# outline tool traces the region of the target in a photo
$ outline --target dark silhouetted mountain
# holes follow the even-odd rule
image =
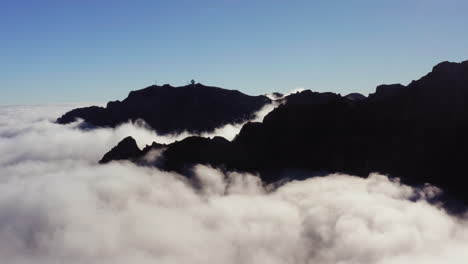
[[[121,102],[119,101],[109,102],[105,108],[95,106],[75,109],[58,118],[57,123],[64,124],[73,122],[80,118],[93,126],[102,127],[113,127],[130,120],[143,120],[160,134],[175,133],[185,131],[196,133],[206,131],[212,131],[216,128],[229,123],[239,123],[251,119],[256,111],[260,110],[264,106],[272,101],[265,96],[249,96],[238,91],[206,86],[199,83],[180,87],[173,87],[169,85],[159,86],[151,86],[141,90],[130,92],[129,96]]]
[[[372,94],[369,95],[369,100],[375,102],[384,101],[388,100],[392,97],[399,95],[406,87],[400,84],[393,84],[389,85],[381,85],[376,88],[376,92]]]
[[[153,150],[157,150],[164,149],[166,145],[154,142],[150,145],[146,145],[146,147],[141,150],[137,145],[137,143],[133,137],[129,136],[118,143],[118,145],[113,148],[103,156],[103,158],[98,163],[103,164],[108,163],[112,161],[128,160],[139,163],[144,163],[147,162],[140,159],[148,153]]]
[[[128,136],[118,143],[118,145],[113,148],[107,153],[103,156],[103,158],[98,162],[101,163],[107,163],[114,160],[131,160],[135,158],[139,157],[143,154],[142,152],[137,145],[137,143],[133,137],[129,136]]]
[[[323,93],[315,92],[314,92],[310,90],[306,90],[292,94],[289,95],[283,98],[282,101],[286,102],[290,105],[310,105],[325,104],[329,103],[333,101],[340,100],[341,96],[334,93],[328,92]]]
[[[345,98],[349,99],[347,100],[356,101],[362,101],[367,99],[367,97],[359,93],[352,93],[345,96]]]
[[[268,96],[274,100],[277,100],[282,98],[285,96],[281,93],[277,92],[274,92],[268,95],[265,96]]]
[[[435,66],[430,73],[407,86],[399,85],[383,85],[367,98],[355,100],[332,93],[316,93],[309,91],[293,94],[285,98],[285,104],[279,106],[265,117],[262,123],[247,123],[232,142],[220,138],[210,139],[194,137],[168,145],[163,155],[163,161],[157,165],[163,169],[178,171],[184,173],[194,164],[208,164],[228,170],[258,172],[265,182],[273,182],[281,180],[285,177],[302,177],[303,173],[295,175],[284,172],[301,170],[312,172],[340,172],[366,176],[371,172],[379,172],[399,177],[406,183],[413,184],[431,183],[439,186],[463,201],[468,202],[468,194],[466,190],[468,182],[467,168],[468,160],[468,61],[461,63],[444,62]]]

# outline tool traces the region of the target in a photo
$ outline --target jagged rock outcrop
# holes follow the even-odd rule
[[[251,119],[256,111],[260,110],[263,106],[272,102],[267,96],[250,96],[235,90],[229,90],[197,84],[178,87],[173,87],[169,85],[158,86],[154,85],[137,91],[132,91],[125,100],[109,102],[105,108],[95,106],[75,109],[58,118],[57,123],[64,124],[73,122],[79,118],[94,126],[101,127],[113,127],[130,120],[143,120],[156,131],[161,134],[176,133],[184,131],[195,133],[206,131],[212,131],[216,128],[229,123],[239,123]]]
[[[107,163],[111,161],[118,160],[132,160],[141,156],[142,156],[143,153],[138,146],[137,143],[133,137],[129,136],[128,136],[118,143],[118,145],[114,147],[108,152],[107,152],[99,162],[100,163],[102,164]]]
[[[272,93],[264,95],[266,96],[273,100],[278,100],[284,97],[284,94],[278,92],[274,92]]]
[[[362,101],[367,99],[367,97],[359,93],[351,93],[345,96],[344,97],[349,100],[354,101]]]
[[[154,162],[154,160],[147,160],[149,159],[143,160],[142,158],[150,152],[152,151],[165,149],[166,145],[165,144],[161,144],[154,142],[150,145],[146,145],[142,150],[138,147],[136,140],[133,137],[129,136],[119,142],[117,146],[113,147],[109,152],[108,151],[98,163],[103,164],[108,163],[112,161],[127,160],[142,164],[149,162]]]
[[[407,86],[399,85],[383,85],[367,98],[355,100],[332,93],[316,93],[309,91],[293,94],[283,99],[285,102],[265,117],[263,123],[247,123],[233,141],[193,137],[167,146],[167,150],[163,153],[164,161],[157,165],[163,169],[184,172],[192,165],[200,163],[207,164],[231,170],[258,172],[264,181],[271,182],[281,180],[284,176],[297,177],[293,174],[284,172],[290,170],[301,170],[313,172],[342,172],[365,176],[372,172],[379,172],[402,178],[404,182],[412,184],[431,183],[443,188],[456,197],[468,203],[466,163],[468,165],[468,61],[460,63],[442,63],[434,67],[432,72]]]
[[[406,87],[400,84],[391,84],[389,85],[380,85],[376,88],[376,92],[372,94],[369,95],[369,101],[376,102],[380,102],[388,100],[395,96],[396,96],[403,92]]]
[[[305,90],[303,91],[291,94],[287,96],[282,99],[283,102],[287,102],[290,105],[315,105],[326,104],[331,102],[333,101],[340,100],[343,98],[339,95],[334,93],[328,92],[321,93],[317,92],[314,92],[310,90]]]

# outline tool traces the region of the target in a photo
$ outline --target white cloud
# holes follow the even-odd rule
[[[412,201],[414,196],[433,198],[439,190],[430,186],[420,189],[415,189],[376,173],[365,179],[344,175],[335,175],[287,183],[275,189],[264,188],[257,176],[243,173],[223,173],[207,166],[196,166],[195,171],[197,188],[192,187],[183,176],[125,162],[96,165],[102,153],[125,136],[130,135],[145,143],[154,140],[154,133],[130,124],[114,129],[101,129],[86,131],[74,129],[74,125],[64,126],[51,124],[46,117],[57,108],[51,107],[35,117],[31,117],[26,108],[0,112],[0,239],[0,259],[5,263],[19,264],[40,263],[291,263],[346,264],[465,263],[468,258],[468,224],[466,220],[448,215],[441,209],[422,200]]]
[[[109,150],[121,140],[129,135],[133,136],[141,148],[153,142],[168,144],[195,135],[187,132],[170,135],[159,135],[152,130],[142,121],[131,122],[123,124],[115,128],[104,128],[85,131],[78,129],[80,122],[63,126],[53,123],[57,117],[70,110],[80,106],[68,104],[70,105],[28,106],[0,106],[0,149],[3,153],[0,157],[0,165],[17,163],[28,159],[46,161],[52,159],[85,159],[91,161],[97,161]],[[245,122],[237,124],[228,124],[217,129],[211,133],[204,133],[200,136],[209,137],[222,136],[230,140],[239,132]],[[275,103],[265,106],[255,114],[253,121],[262,121],[264,116],[274,109]],[[43,150],[44,145],[48,147],[47,151]]]
[[[272,100],[276,100],[283,99],[283,98],[288,96],[292,94],[299,93],[308,89],[303,88],[294,88],[288,92],[279,96],[278,94],[274,93],[265,94],[268,98]]]
[[[232,124],[228,124],[223,126],[216,129],[212,132],[207,133],[203,133],[199,136],[205,137],[209,137],[211,138],[215,136],[221,136],[229,140],[231,140],[235,138],[235,137],[240,131],[243,125],[250,121],[251,122],[262,122],[265,116],[277,107],[280,103],[276,102],[272,102],[272,103],[266,105],[254,114],[254,119],[250,120],[244,122]]]

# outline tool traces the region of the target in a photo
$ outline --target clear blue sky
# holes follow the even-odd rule
[[[182,85],[193,78],[202,83],[243,91],[248,94],[260,94],[272,91],[285,91],[299,87],[320,91],[332,91],[341,93],[358,92],[366,94],[373,91],[376,85],[384,83],[407,83],[424,75],[437,63],[444,60],[457,61],[468,60],[468,0],[376,0],[348,1],[224,0],[78,0],[0,0],[0,104],[18,104],[105,101],[125,98],[130,90],[140,89],[155,82]]]

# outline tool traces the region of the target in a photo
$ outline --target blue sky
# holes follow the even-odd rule
[[[192,78],[205,84],[240,90],[248,94],[261,94],[273,91],[282,92],[301,87],[319,91],[331,91],[340,93],[359,92],[366,94],[373,91],[379,83],[407,83],[424,75],[437,63],[444,60],[457,61],[468,60],[468,0],[399,0],[385,1],[369,0],[353,1],[217,0],[142,0],[138,1],[102,0],[0,0],[0,104],[32,104],[74,102],[100,102],[125,98],[130,90],[140,89],[153,83],[183,85]]]

